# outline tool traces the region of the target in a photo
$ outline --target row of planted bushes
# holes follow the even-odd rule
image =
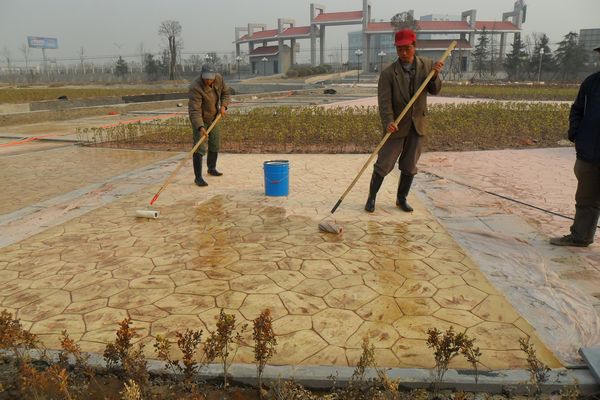
[[[578,91],[578,85],[543,85],[537,84],[527,85],[505,84],[507,85],[495,84],[477,84],[461,85],[450,82],[444,82],[442,93],[443,96],[456,97],[463,97],[486,98],[504,100],[542,100],[565,101],[574,101]]]
[[[301,77],[320,74],[324,74],[331,73],[332,69],[331,65],[324,64],[317,66],[312,67],[310,66],[293,66],[286,72],[286,76],[289,78]]]
[[[382,138],[382,127],[376,107],[332,108],[313,107],[305,108],[276,107],[272,108],[255,108],[243,113],[230,113],[220,122],[222,135],[222,151],[245,153],[259,152],[336,153],[369,153]],[[484,102],[482,103],[438,105],[429,108],[426,150],[431,151],[498,149],[530,146],[547,147],[553,146],[565,139],[568,123],[569,105],[548,103]],[[187,117],[178,117],[155,123],[121,125],[110,128],[98,128],[79,130],[80,139],[91,143],[110,142],[116,145],[144,147],[148,146],[182,150],[191,148],[191,128]]]
[[[36,336],[23,328],[22,324],[6,311],[0,312],[0,350],[4,351],[4,373],[0,375],[0,398],[39,399],[97,399],[119,398],[123,400],[160,399],[202,399],[213,398],[216,391],[221,398],[230,398],[227,394],[231,378],[228,372],[239,346],[243,344],[253,346],[257,381],[258,396],[242,397],[279,400],[367,400],[466,399],[471,397],[463,392],[441,392],[441,386],[452,361],[462,355],[472,367],[476,385],[478,381],[481,353],[473,339],[451,327],[444,332],[432,327],[427,332],[427,345],[431,350],[435,366],[432,371],[431,391],[420,390],[414,391],[401,390],[401,380],[390,378],[385,370],[377,366],[374,346],[367,335],[363,340],[361,355],[346,386],[335,386],[335,377],[331,377],[333,386],[330,392],[318,395],[291,381],[276,381],[265,387],[262,378],[265,368],[277,350],[277,340],[273,330],[271,312],[266,308],[252,323],[252,345],[245,342],[244,333],[248,328],[247,324],[237,322],[235,315],[221,311],[214,331],[187,329],[183,332],[176,331],[172,339],[158,335],[153,346],[156,357],[163,362],[164,368],[173,372],[171,377],[150,374],[142,340],[136,343],[136,330],[130,317],[121,321],[114,341],[106,345],[103,355],[106,366],[103,370],[91,367],[89,354],[84,353],[76,342],[64,330],[59,338],[61,348],[56,357],[49,356]],[[542,385],[548,381],[550,369],[537,358],[536,351],[528,338],[519,338],[519,345],[526,357],[530,379],[524,390],[538,399],[542,393]],[[216,388],[201,381],[202,368],[215,361],[222,367],[222,385]],[[561,399],[576,400],[580,391],[572,385],[560,391]],[[38,358],[31,358],[37,352]]]
[[[447,81],[444,85],[442,95],[453,97],[469,97],[511,100],[554,100],[573,101],[577,95],[578,85],[549,85],[483,84],[476,84],[462,85]],[[184,92],[188,89],[183,85],[179,86],[173,85],[172,86],[142,87],[68,87],[12,87],[0,88],[0,103],[23,103],[44,100],[52,100],[64,95],[71,99],[96,97],[101,96],[119,96],[157,93]],[[316,67],[292,67],[287,73],[288,78],[300,77],[331,72],[331,65],[321,65]]]

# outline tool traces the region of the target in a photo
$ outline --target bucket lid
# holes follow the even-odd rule
[[[268,160],[270,161],[266,161],[265,160],[264,165],[270,164],[269,165],[283,164],[287,164],[290,162],[287,160]]]

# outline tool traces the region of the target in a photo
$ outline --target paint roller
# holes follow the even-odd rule
[[[155,203],[160,195],[166,188],[168,186],[187,160],[199,147],[208,137],[208,136],[214,127],[218,122],[223,115],[219,114],[217,116],[209,127],[206,132],[194,146],[185,158],[180,162],[176,168],[165,181],[161,187],[151,200],[149,204],[151,206]],[[159,213],[157,210],[149,209],[141,209],[135,211],[135,216],[139,218],[156,219],[159,217]]]

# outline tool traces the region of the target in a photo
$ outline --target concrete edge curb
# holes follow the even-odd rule
[[[178,162],[185,157],[187,153],[177,152],[175,155],[118,175],[111,177],[104,181],[91,184],[24,207],[0,217],[0,226],[4,230],[0,238],[0,249],[38,233],[106,205],[122,197],[143,189],[147,186],[156,185],[161,182],[156,175],[149,175],[154,171]],[[160,179],[164,179],[173,171],[166,170],[161,174]],[[61,211],[58,217],[52,215],[53,210]],[[128,180],[128,185],[119,185],[119,183]],[[93,201],[89,200],[95,196],[99,197]]]
[[[478,383],[475,383],[475,373],[471,370],[448,369],[440,388],[460,391],[500,394],[509,389],[516,394],[526,394],[531,372],[522,369],[489,371],[479,371]],[[263,374],[263,382],[267,384],[281,380],[291,379],[306,388],[316,390],[328,390],[334,386],[343,387],[349,382],[354,371],[354,367],[322,366],[316,365],[296,366],[284,365],[280,366],[266,365]],[[600,385],[587,368],[580,369],[550,369],[547,382],[541,385],[543,393],[552,393],[568,386],[577,385],[582,394],[586,395],[600,393]],[[381,368],[390,378],[398,381],[399,387],[403,389],[412,389],[429,388],[433,382],[434,369],[404,368]],[[256,365],[235,363],[229,367],[229,375],[233,384],[253,386],[257,386]],[[219,380],[223,373],[222,364],[212,363],[202,368],[198,374],[199,378],[208,381]],[[166,368],[165,363],[151,358],[147,363],[148,372],[155,375],[177,376],[174,372]],[[94,369],[103,369],[107,366],[102,355],[98,353],[83,353],[89,356],[88,364]],[[33,359],[39,359],[43,351],[53,361],[58,359],[59,350],[31,350],[26,353]],[[377,377],[375,369],[367,369],[366,380]],[[0,354],[11,355],[10,351],[2,350]]]

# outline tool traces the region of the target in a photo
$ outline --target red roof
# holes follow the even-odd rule
[[[448,48],[452,40],[417,40],[417,49],[424,50],[432,50],[437,49],[444,50]],[[457,43],[456,49],[465,49],[469,50],[472,48],[468,42],[463,40],[458,40]]]
[[[418,21],[419,32],[429,32],[433,31],[444,32],[451,32],[456,31],[467,32],[472,31],[468,23],[461,21]],[[387,32],[394,33],[394,28],[390,22],[373,22],[368,24],[367,31],[370,32]]]
[[[309,25],[304,27],[291,27],[282,31],[283,32],[277,36],[283,36],[287,37],[292,36],[302,36],[309,35],[310,33],[310,29]]]
[[[367,30],[367,32],[388,32],[393,33],[393,28],[390,22],[370,22],[372,23],[368,23]]]
[[[272,30],[256,31],[254,32],[251,37],[252,39],[261,38],[267,38],[271,37],[276,36],[278,32],[277,29],[270,29]]]
[[[276,37],[278,32],[277,29],[272,29],[270,30],[255,31],[251,37],[247,34],[243,36],[238,40],[241,41],[252,39],[260,39],[267,38]]]
[[[309,37],[310,33],[310,29],[309,25],[304,27],[291,27],[284,30],[279,35],[277,29],[273,29],[261,31],[255,31],[252,37],[247,34],[239,38],[236,42],[254,41],[269,40],[275,40],[281,37],[287,38],[294,37]]]
[[[362,20],[363,16],[363,11],[350,11],[348,12],[342,12],[322,13],[316,16],[314,20],[316,22],[324,23],[329,22],[336,22],[349,21]]]
[[[512,22],[506,21],[476,21],[476,30],[484,30],[484,26],[487,31],[520,31]]]
[[[473,30],[466,21],[417,21],[419,28],[419,32],[429,33],[430,32],[470,32]],[[489,31],[520,31],[513,23],[506,21],[502,22],[498,21],[476,21],[476,30],[482,30],[484,26]],[[372,22],[368,24],[367,32],[372,33],[383,33],[388,32],[393,33],[394,29],[390,22]]]
[[[250,57],[267,56],[277,55],[279,52],[279,47],[277,46],[264,46],[253,49],[249,54]]]

